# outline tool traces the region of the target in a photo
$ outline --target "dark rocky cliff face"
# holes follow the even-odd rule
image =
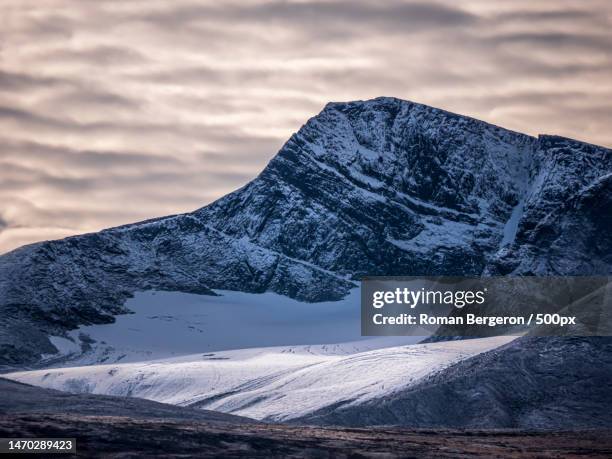
[[[231,289],[252,292],[272,291],[308,302],[342,298],[362,275],[610,274],[612,250],[611,194],[612,150],[558,137],[544,136],[534,138],[430,107],[390,98],[369,101],[331,104],[294,134],[261,174],[245,187],[195,212],[152,220],[85,235],[26,246],[0,257],[0,308],[4,319],[0,327],[0,364],[20,364],[37,361],[41,354],[55,351],[46,337],[83,324],[111,322],[114,315],[126,312],[123,303],[136,291],[155,289],[211,294],[213,289]]]
[[[528,190],[524,197],[524,205],[514,242],[498,252],[486,270],[488,274],[541,275],[609,275],[612,271],[612,154],[611,150],[563,138],[551,136],[540,136],[534,156],[534,166]]]

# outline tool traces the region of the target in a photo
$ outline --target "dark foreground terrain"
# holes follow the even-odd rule
[[[480,458],[504,457],[519,458],[607,458],[612,457],[612,431],[602,431],[547,433],[529,433],[518,431],[475,431],[378,429],[341,429],[259,424],[225,423],[198,421],[147,419],[107,416],[51,415],[10,415],[0,418],[0,437],[76,437],[79,456],[120,458],[139,457],[285,457],[298,458],[357,457]]]
[[[8,415],[18,414],[45,415],[90,416],[88,415],[138,418],[143,419],[171,419],[187,421],[194,421],[256,423],[257,421],[248,418],[207,410],[186,408],[137,398],[87,394],[74,394],[51,389],[41,388],[6,379],[0,377],[0,418],[6,419]]]
[[[210,411],[185,408],[132,398],[67,393],[34,387],[0,378],[0,438],[76,438],[78,457],[128,458],[133,457],[247,457],[334,458],[351,457],[392,458],[396,457],[489,458],[494,457],[533,458],[607,458],[612,457],[612,430],[597,430],[562,432],[530,432],[515,430],[469,430],[374,428],[329,428],[264,424],[249,419]]]

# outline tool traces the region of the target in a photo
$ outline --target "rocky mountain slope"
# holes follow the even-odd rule
[[[521,201],[516,236],[512,244],[498,252],[486,268],[484,273],[494,275],[610,275],[612,271],[612,150],[558,137],[541,136],[538,141],[538,147],[533,154],[533,165],[528,188]]]
[[[0,364],[18,365],[38,361],[41,355],[56,352],[47,335],[61,335],[78,325],[113,321],[114,315],[126,312],[123,302],[135,292],[155,289],[210,294],[214,288],[255,292],[270,291],[308,302],[341,299],[363,274],[409,275],[554,274],[610,274],[612,251],[611,193],[612,150],[554,136],[531,137],[446,111],[392,98],[381,98],[363,102],[331,103],[293,135],[261,174],[245,187],[195,212],[143,222],[80,236],[26,246],[0,257]]]

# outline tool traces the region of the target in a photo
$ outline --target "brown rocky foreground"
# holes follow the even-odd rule
[[[64,414],[29,414],[7,414],[0,416],[0,437],[76,437],[78,457],[130,458],[135,457],[213,457],[234,458],[238,457],[343,458],[514,458],[612,458],[612,430],[559,432],[419,430],[388,428],[328,428],[242,423],[208,422],[193,420],[140,419],[129,417]]]

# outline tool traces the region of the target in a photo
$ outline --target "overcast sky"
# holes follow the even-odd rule
[[[141,0],[91,1],[0,0],[0,253],[28,242],[80,233],[157,216],[193,210],[246,183],[260,171],[288,137],[328,102],[393,96],[444,108],[529,134],[551,133],[612,147],[612,0],[320,1],[169,1]]]

